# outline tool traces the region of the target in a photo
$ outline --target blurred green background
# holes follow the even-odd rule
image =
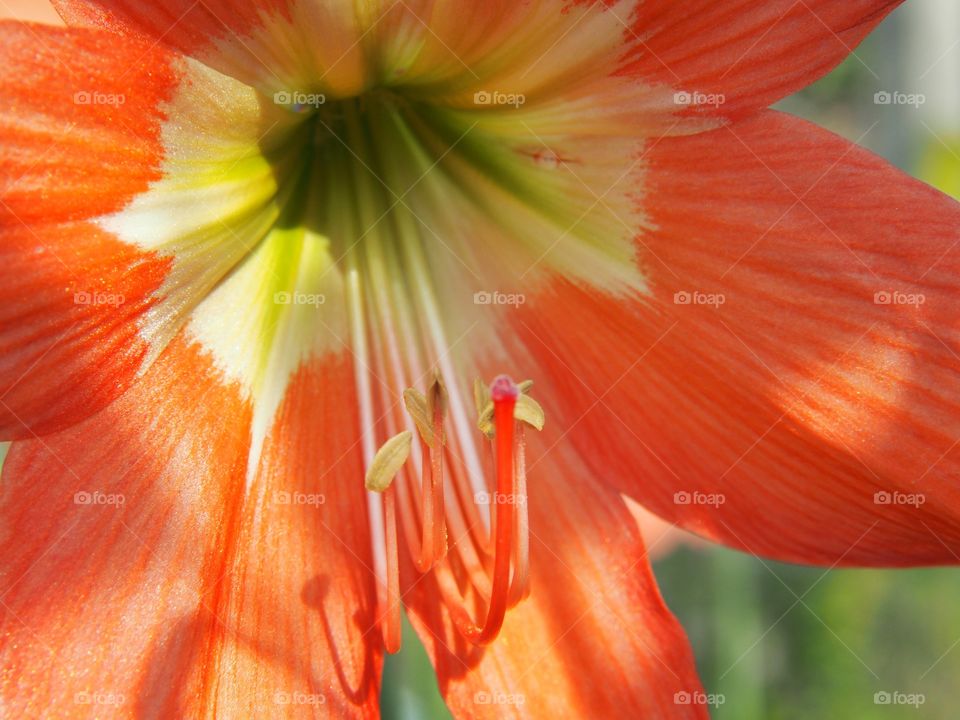
[[[711,710],[717,720],[884,719],[897,718],[957,720],[960,712],[954,693],[960,670],[960,575],[952,568],[900,570],[827,570],[774,563],[715,546],[683,546],[653,563],[664,597],[689,634],[706,692],[723,694],[728,702]],[[841,66],[813,86],[779,104],[777,108],[804,117],[878,153],[911,174],[960,199],[960,4],[953,0],[915,0],[895,11]],[[383,690],[383,717],[389,720],[421,720],[451,717],[437,694],[435,680],[423,649],[408,626],[401,653],[387,660]],[[877,105],[873,98],[878,91],[924,94],[923,105]],[[875,704],[876,692],[923,693],[921,706]]]

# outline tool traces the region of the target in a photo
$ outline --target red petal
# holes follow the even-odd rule
[[[735,0],[731,3],[706,0],[679,3],[674,0],[657,0],[640,3],[630,24],[634,43],[625,71],[649,82],[671,86],[677,90],[723,97],[719,105],[704,104],[688,107],[691,114],[705,113],[735,118],[767,106],[818,79],[847,57],[868,33],[903,0]]]
[[[897,565],[957,562],[959,549],[960,327],[956,313],[960,267],[960,206],[850,143],[797,119],[771,112],[702,136],[663,140],[650,153],[644,207],[648,230],[640,235],[638,248],[653,296],[616,300],[561,283],[527,303],[527,314],[516,325],[529,353],[541,357],[551,397],[541,397],[558,439],[578,446],[596,472],[661,515],[715,540],[782,559],[827,564]],[[693,292],[724,297],[723,305],[697,304]],[[922,294],[922,305],[902,304]]]
[[[663,603],[650,570],[643,542],[621,497],[592,478],[570,453],[556,453],[532,465],[529,505],[531,534],[531,595],[508,613],[502,632],[491,645],[483,649],[464,643],[437,602],[438,592],[432,575],[415,582],[405,590],[404,600],[414,612],[411,617],[435,665],[441,690],[457,718],[627,717],[648,718],[682,718],[707,717],[707,709],[685,633]]]
[[[5,464],[1,502],[0,657],[11,679],[2,688],[4,708],[13,716],[40,717],[52,706],[73,717],[94,712],[113,717],[313,716],[318,709],[335,716],[375,716],[379,658],[361,634],[372,625],[371,587],[362,486],[343,481],[358,474],[356,454],[344,455],[331,414],[344,405],[326,382],[349,370],[341,361],[313,366],[299,377],[278,421],[278,435],[267,444],[261,472],[244,493],[251,407],[236,385],[224,385],[208,356],[177,338],[134,388],[99,414],[68,430],[40,440],[15,442]],[[325,495],[324,505],[275,502],[278,488]]]
[[[28,437],[76,422],[113,399],[130,384],[146,352],[146,344],[138,335],[137,322],[154,301],[152,295],[168,270],[168,261],[129,247],[86,220],[121,208],[159,175],[161,106],[170,96],[176,81],[169,53],[104,33],[5,23],[0,26],[0,63],[5,68],[0,87],[0,137],[0,273],[0,435]],[[80,94],[125,98],[122,104],[76,101]]]

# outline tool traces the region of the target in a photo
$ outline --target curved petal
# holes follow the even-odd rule
[[[557,452],[543,458],[534,446],[529,497],[531,540],[531,595],[508,613],[502,632],[492,644],[482,649],[464,643],[437,602],[438,592],[432,575],[405,587],[404,601],[412,611],[411,619],[435,665],[442,693],[456,718],[628,717],[649,718],[707,718],[709,696],[703,694],[685,633],[662,601],[648,563],[647,553],[634,521],[619,494],[593,479],[572,453]]]
[[[351,365],[331,342],[343,331],[338,275],[330,270],[324,241],[297,229],[277,229],[196,309],[189,323],[127,393],[92,417],[64,432],[14,444],[4,469],[0,514],[4,560],[0,563],[3,663],[19,680],[4,685],[5,706],[18,714],[36,715],[48,706],[111,705],[97,710],[123,717],[214,717],[252,714],[273,717],[376,717],[380,639],[374,627],[373,577],[359,447],[349,447],[344,428],[354,427]]]
[[[89,415],[124,391],[178,331],[187,313],[265,234],[278,215],[277,174],[286,172],[288,158],[276,146],[286,137],[290,114],[272,105],[262,107],[254,91],[195,63],[143,43],[100,31],[8,24],[3,25],[5,72],[0,91],[7,98],[0,120],[5,139],[0,194],[4,298],[2,305],[0,429],[6,436],[28,437],[58,429]]]
[[[378,717],[381,640],[375,621],[375,583],[365,500],[361,446],[354,442],[353,429],[359,425],[353,391],[353,366],[347,359],[343,283],[329,253],[329,241],[301,228],[276,228],[200,306],[187,329],[210,354],[225,377],[235,380],[253,403],[244,502],[225,567],[224,593],[217,601],[217,614],[227,620],[225,631],[216,640],[220,648],[212,706],[230,717],[259,706],[265,716],[314,717]],[[186,689],[179,700],[190,699]]]
[[[659,514],[705,536],[742,549],[787,560],[826,564],[896,565],[956,562],[960,543],[960,451],[960,328],[955,313],[960,252],[960,206],[846,141],[790,116],[771,112],[704,136],[662,141],[648,156],[644,209],[650,225],[638,235],[638,252],[649,279],[649,294],[617,299],[561,281],[532,299],[512,317],[524,354],[539,357],[553,396],[542,404],[559,412],[559,441],[576,444],[597,473]]]
[[[382,647],[375,616],[375,589],[364,493],[359,445],[350,446],[349,430],[357,421],[352,405],[352,366],[347,359],[332,357],[306,364],[294,375],[262,452],[259,469],[251,482],[235,522],[235,533],[211,610],[222,622],[212,635],[214,663],[205,667],[197,661],[194,671],[203,675],[209,695],[202,706],[211,717],[258,715],[266,717],[377,718]],[[158,671],[156,689],[165,688],[162,704],[147,703],[158,717],[206,717],[192,701],[192,684],[170,686]],[[158,647],[157,668],[167,667],[167,649]]]
[[[81,31],[73,34],[43,26],[0,24],[0,135],[0,267],[2,272],[0,314],[0,432],[5,437],[28,437],[80,419],[110,401],[131,382],[147,351],[147,341],[138,335],[136,323],[157,302],[153,296],[170,266],[165,258],[126,245],[89,222],[92,217],[116,211],[159,176],[162,151],[160,140],[161,105],[172,95],[177,76],[168,52],[133,42],[123,42],[106,33]]]
[[[679,3],[668,0],[641,2],[630,19],[631,48],[622,72],[652,84],[666,84],[678,92],[673,101],[682,116],[711,116],[735,120],[763,108],[816,81],[847,57],[871,30],[903,0],[798,0],[701,0]]]
[[[207,610],[223,573],[221,551],[241,499],[232,489],[242,481],[248,441],[244,430],[251,416],[236,387],[221,382],[209,359],[194,346],[177,340],[132,390],[95,416],[67,430],[44,438],[13,443],[3,468],[3,490],[0,499],[3,557],[0,579],[3,633],[0,654],[17,681],[2,686],[4,708],[13,715],[38,716],[51,707],[61,707],[65,715],[82,714],[88,705],[123,718],[135,715],[144,687],[155,647],[166,643],[170,659],[201,651],[213,619]],[[178,680],[182,667],[173,661],[163,670]]]

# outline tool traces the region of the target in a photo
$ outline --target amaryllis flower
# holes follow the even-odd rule
[[[687,641],[658,594],[626,497],[711,540],[768,557],[830,566],[953,563],[960,551],[957,276],[960,271],[959,207],[856,146],[798,119],[764,108],[834,67],[897,3],[890,0],[698,0],[690,2],[230,0],[59,0],[68,29],[10,23],[0,25],[2,170],[2,428],[15,441],[5,464],[0,504],[3,709],[8,717],[376,717],[383,648],[395,649],[398,603],[403,602],[434,663],[441,691],[457,717],[700,717],[708,714]]]

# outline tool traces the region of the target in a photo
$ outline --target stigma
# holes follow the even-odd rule
[[[528,395],[532,382],[515,383],[506,375],[497,376],[489,386],[478,380],[473,387],[478,419],[473,433],[489,445],[489,479],[484,479],[485,490],[476,491],[461,462],[449,462],[457,456],[456,441],[447,438],[447,388],[436,370],[424,393],[412,387],[403,392],[403,405],[416,432],[419,463],[414,463],[414,433],[406,429],[385,441],[368,464],[365,481],[367,490],[378,495],[383,510],[375,515],[384,527],[373,528],[375,564],[378,569],[378,618],[386,651],[395,652],[399,649],[401,608],[399,568],[401,549],[408,553],[417,574],[434,576],[442,601],[459,633],[472,644],[485,645],[496,639],[508,611],[529,595],[529,524],[526,467],[526,428],[542,429],[545,415],[537,402]],[[476,617],[470,608],[481,609]]]

